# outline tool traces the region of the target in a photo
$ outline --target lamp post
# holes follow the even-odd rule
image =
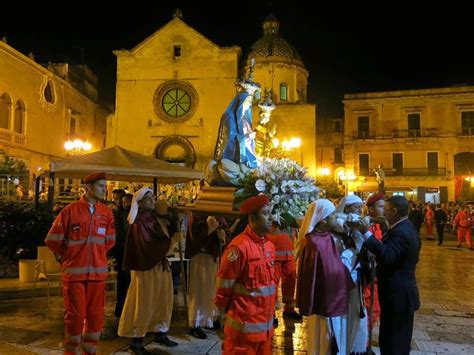
[[[69,140],[64,143],[64,147],[66,151],[67,155],[75,155],[75,156],[84,154],[92,149],[92,145],[87,140],[83,141],[80,139],[76,139],[72,140]]]
[[[356,180],[357,177],[355,175],[353,171],[341,170],[338,175],[339,179],[343,182],[345,191],[345,195],[348,195],[349,189],[349,181],[353,181]]]

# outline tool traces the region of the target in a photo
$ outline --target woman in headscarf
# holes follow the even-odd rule
[[[363,291],[362,268],[358,258],[363,242],[363,237],[357,228],[353,227],[345,226],[345,229],[341,236],[344,241],[341,256],[341,260],[350,273],[352,280],[356,287],[350,291],[349,300],[349,311],[347,315],[347,354],[366,354],[368,339],[368,317],[363,296]],[[347,216],[347,222],[355,222],[360,220],[362,211],[364,204],[360,197],[353,195],[346,195],[340,202],[336,208],[336,212]]]
[[[349,292],[354,286],[348,270],[341,261],[340,253],[336,245],[336,239],[331,232],[335,224],[335,207],[329,200],[319,199],[311,204],[301,226],[299,234],[300,246],[296,302],[301,314],[309,317],[308,322],[308,354],[348,354],[347,333],[344,318],[349,310]]]

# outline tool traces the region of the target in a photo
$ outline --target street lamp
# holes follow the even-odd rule
[[[86,140],[87,141],[83,141],[80,139],[75,139],[73,140],[69,140],[64,143],[64,147],[68,155],[80,155],[91,150],[92,149],[92,145]]]
[[[338,174],[338,178],[343,182],[345,190],[345,195],[349,194],[348,193],[349,187],[349,181],[353,181],[356,180],[356,177],[353,171],[340,170]]]

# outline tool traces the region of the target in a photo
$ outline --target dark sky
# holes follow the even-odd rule
[[[465,4],[455,1],[445,2],[438,6],[420,0],[390,2],[376,1],[311,1],[311,10],[307,1],[234,1],[222,0],[217,2],[192,0],[184,1],[128,1],[122,6],[103,0],[92,2],[83,1],[67,2],[34,1],[35,4],[9,1],[1,6],[0,37],[7,36],[8,43],[25,54],[33,50],[38,61],[82,63],[82,48],[85,62],[99,76],[101,98],[113,103],[116,62],[112,49],[130,49],[169,21],[174,8],[183,9],[184,21],[220,46],[239,45],[246,53],[252,43],[259,39],[262,34],[261,22],[272,11],[280,21],[280,34],[299,51],[309,72],[308,100],[318,104],[318,116],[341,116],[343,111],[342,98],[344,93],[439,87],[464,84],[474,84],[474,61],[472,56],[474,41],[472,13]]]

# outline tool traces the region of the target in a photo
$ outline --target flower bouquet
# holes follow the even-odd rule
[[[296,227],[296,220],[304,216],[310,203],[318,198],[318,190],[315,184],[315,180],[307,175],[307,171],[297,163],[289,159],[263,158],[257,168],[248,172],[239,181],[241,187],[235,192],[235,207],[238,207],[245,199],[262,193],[268,196],[272,204],[272,219],[280,225],[285,224],[292,227]]]

